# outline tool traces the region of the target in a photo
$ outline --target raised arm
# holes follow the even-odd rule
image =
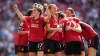
[[[20,20],[25,20],[25,16],[23,16],[23,15],[19,10],[17,5],[16,3],[13,7],[18,16]]]
[[[44,4],[44,6],[46,9],[46,15],[47,15],[44,20],[46,21],[44,22],[48,22],[51,17],[51,13],[49,12],[48,5],[46,4]]]

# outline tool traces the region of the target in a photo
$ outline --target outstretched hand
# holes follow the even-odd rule
[[[14,10],[15,9],[18,8],[17,4],[13,5]]]

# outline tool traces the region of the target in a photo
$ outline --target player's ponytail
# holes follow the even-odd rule
[[[31,16],[33,10],[31,9],[29,9],[25,15],[26,16]]]
[[[62,19],[66,16],[65,15],[63,12],[59,11],[58,14],[58,19]]]

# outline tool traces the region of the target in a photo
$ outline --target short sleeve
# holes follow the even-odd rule
[[[64,25],[64,26],[69,25],[68,20],[64,19],[62,21]]]

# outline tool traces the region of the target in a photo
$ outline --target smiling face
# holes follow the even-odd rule
[[[72,17],[73,13],[69,10],[67,10],[66,13],[66,17]]]
[[[51,14],[56,14],[57,13],[57,9],[56,5],[52,4],[50,5],[49,6],[49,10]]]
[[[66,17],[75,17],[75,13],[73,9],[71,8],[69,8],[67,9],[65,15],[66,13]]]
[[[40,16],[40,12],[35,8],[33,8],[32,15],[34,17],[38,16],[39,14]]]

